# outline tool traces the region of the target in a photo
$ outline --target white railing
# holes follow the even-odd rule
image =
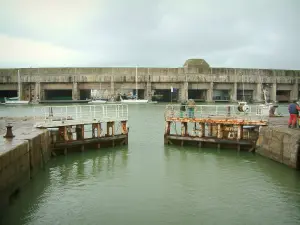
[[[54,106],[34,107],[34,115],[36,115],[36,120],[41,119],[48,122],[53,121],[69,121],[69,120],[81,122],[100,121],[123,121],[128,120],[128,105],[122,104],[104,104],[102,105],[83,105],[61,106]]]
[[[247,109],[243,111],[243,109],[239,108],[238,105],[194,105],[192,109],[188,106],[176,105],[167,105],[165,109],[165,118],[184,118],[188,117],[199,118],[205,118],[217,116],[226,117],[243,118],[247,117],[247,119],[261,119],[265,120],[268,119],[268,110],[261,110],[259,105],[255,106],[247,106]]]

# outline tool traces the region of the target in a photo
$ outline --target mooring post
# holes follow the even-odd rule
[[[66,126],[63,126],[63,127],[64,141],[68,141],[68,130]]]
[[[12,129],[13,125],[12,127],[10,123],[5,127],[7,128],[6,133],[3,137],[6,138],[11,138],[15,137],[12,132]]]

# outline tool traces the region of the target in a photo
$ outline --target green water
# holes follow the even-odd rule
[[[238,153],[234,150],[201,149],[185,147],[164,146],[163,142],[164,122],[163,113],[164,107],[157,105],[131,105],[129,109],[130,115],[130,122],[129,145],[113,149],[91,150],[81,153],[70,154],[65,157],[58,157],[50,161],[45,171],[41,171],[23,190],[6,212],[2,212],[4,216],[1,224],[25,225],[54,225],[58,224],[65,225],[99,224],[108,225],[120,224],[124,225],[159,224],[215,224],[230,225],[251,224],[255,225],[262,224],[279,225],[300,223],[300,173],[285,166],[251,153]],[[23,113],[29,112],[29,108],[24,108]],[[2,116],[6,110],[0,109]]]

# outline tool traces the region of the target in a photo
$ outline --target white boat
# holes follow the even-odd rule
[[[258,105],[257,110],[257,114],[259,114],[265,116],[269,116],[271,108],[275,106],[275,110],[274,115],[277,116],[283,116],[279,113],[278,113],[277,109],[278,105],[276,103],[268,102],[267,99],[266,90],[263,90],[264,98],[265,103]]]
[[[5,103],[3,104],[14,104],[12,105],[21,104],[29,104],[29,101],[24,100],[20,100],[21,88],[21,82],[19,70],[18,71],[18,97],[9,98],[5,98]]]
[[[148,103],[148,100],[144,99],[123,99],[120,95],[121,102],[124,103]]]
[[[106,100],[96,99],[91,101],[87,102],[90,104],[103,104],[107,102]]]
[[[123,99],[120,95],[120,99],[122,103],[148,103],[149,100],[145,99],[138,99],[138,95],[137,80],[137,65],[136,67],[136,79],[135,77],[136,83],[136,99]]]

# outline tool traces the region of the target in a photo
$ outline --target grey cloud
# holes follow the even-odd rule
[[[298,41],[300,35],[299,24],[300,18],[297,12],[300,7],[300,0],[288,0],[284,1],[278,0],[253,1],[245,0],[213,0],[201,1],[197,0],[183,1],[176,0],[134,1],[121,1],[111,0],[106,3],[103,10],[99,4],[99,9],[93,9],[89,18],[81,18],[87,21],[83,24],[79,24],[77,28],[66,29],[64,34],[50,35],[52,31],[47,31],[47,27],[26,29],[19,29],[20,23],[16,22],[6,27],[5,31],[22,36],[25,35],[34,39],[43,40],[84,52],[88,57],[83,59],[82,65],[93,66],[129,66],[137,64],[148,66],[172,66],[177,67],[182,65],[186,59],[193,57],[205,58],[211,66],[250,67],[300,69],[298,53],[300,49]],[[1,23],[1,28],[5,27]]]

